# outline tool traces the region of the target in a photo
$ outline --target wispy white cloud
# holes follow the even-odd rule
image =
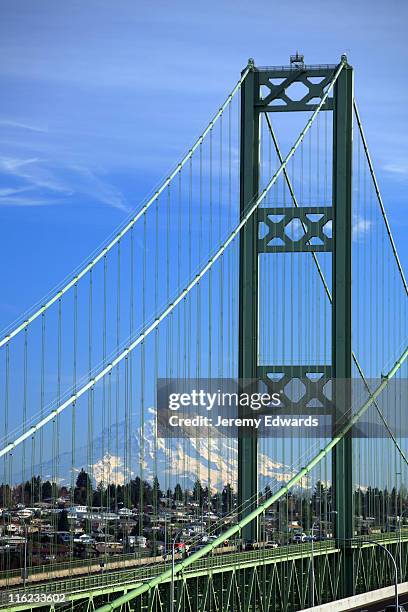
[[[18,194],[30,191],[30,187],[24,187],[16,188],[10,187],[8,188],[0,188],[0,198],[3,197],[7,197],[14,196]]]
[[[385,164],[383,168],[385,172],[387,172],[391,174],[398,175],[401,177],[408,177],[408,160],[397,160],[390,163]]]
[[[61,203],[59,200],[50,198],[40,198],[28,197],[13,196],[5,198],[0,197],[0,206],[26,207],[43,207],[48,206],[57,205]]]
[[[372,221],[364,218],[358,215],[354,215],[353,220],[352,232],[354,240],[358,240],[363,238],[371,229],[372,225]]]
[[[14,120],[8,119],[0,119],[0,127],[10,128],[29,131],[30,132],[43,133],[47,133],[49,129],[40,126],[26,123]]]
[[[24,176],[24,172],[20,169],[41,160],[38,158],[26,158],[4,157],[0,157],[0,170],[21,176]]]
[[[0,189],[0,205],[17,206],[40,206],[61,204],[68,200],[82,199],[85,195],[90,201],[96,201],[117,209],[128,211],[128,205],[122,192],[88,167],[75,164],[56,163],[51,160],[34,157],[25,158],[11,157],[1,157],[0,162],[0,172],[13,183],[18,182],[16,186],[7,186]]]

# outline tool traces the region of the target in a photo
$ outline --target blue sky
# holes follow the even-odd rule
[[[336,63],[344,51],[356,70],[356,94],[376,168],[402,260],[407,263],[405,196],[408,175],[406,58],[407,54],[406,28],[408,8],[404,1],[340,2],[304,1],[279,2],[165,2],[88,0],[63,3],[46,0],[3,0],[0,9],[0,39],[2,96],[0,102],[0,211],[3,231],[0,246],[2,293],[0,301],[0,327],[4,327],[70,272],[114,230],[180,157],[225,97],[251,55],[259,65],[284,64],[297,48],[304,53],[308,63]]]
[[[290,54],[298,50],[305,54],[307,63],[337,63],[345,51],[355,69],[356,96],[395,238],[405,267],[408,261],[406,195],[408,177],[407,126],[408,91],[406,81],[408,7],[405,0],[336,2],[317,0],[284,2],[211,0],[205,2],[126,0],[71,0],[65,3],[48,0],[2,0],[0,10],[0,75],[2,86],[0,102],[0,213],[1,217],[0,268],[2,287],[0,302],[0,329],[5,327],[70,273],[115,230],[187,150],[234,85],[250,56],[259,66],[288,64]],[[300,117],[292,122],[292,132]]]

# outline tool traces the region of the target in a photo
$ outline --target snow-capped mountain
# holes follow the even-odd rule
[[[93,439],[91,446],[85,445],[76,449],[74,471],[78,472],[82,468],[92,476],[95,483],[102,481],[122,484],[131,477],[139,476],[151,482],[156,473],[162,489],[173,488],[178,481],[183,488],[192,488],[198,477],[204,486],[209,484],[212,489],[220,489],[228,482],[236,489],[237,485],[238,459],[237,440],[225,437],[190,439],[163,439],[156,436],[155,410],[151,408],[147,410],[149,417],[144,423],[143,428],[135,427],[133,431],[127,433],[124,422],[112,428],[110,437],[107,430]],[[270,485],[272,489],[288,481],[297,470],[275,460],[267,454],[260,452],[258,460],[260,486]],[[58,482],[67,484],[71,483],[71,452],[60,454],[58,461]],[[51,479],[52,471],[52,460],[43,464],[42,473],[43,479]],[[128,458],[125,464],[125,454]]]

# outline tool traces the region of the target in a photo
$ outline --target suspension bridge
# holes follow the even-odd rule
[[[354,92],[354,72],[344,55],[337,65],[306,65],[297,54],[289,66],[258,67],[251,59],[230,94],[184,157],[127,221],[69,277],[4,330],[1,339],[0,401],[2,406],[0,511],[0,609],[132,610],[157,612],[302,610],[380,589],[408,581],[408,520],[406,402],[407,355],[407,284],[379,187]],[[281,394],[280,414],[301,416],[331,413],[330,426],[317,435],[310,430],[229,435],[158,435],[157,380],[254,380]]]

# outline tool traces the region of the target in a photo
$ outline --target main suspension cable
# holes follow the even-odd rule
[[[384,414],[377,403],[374,399],[374,405],[390,437],[404,462],[408,465],[408,460],[388,423]],[[312,251],[311,254],[328,299],[331,305],[334,302],[325,276],[318,259],[316,253]],[[274,130],[268,115],[266,115],[266,120],[275,148],[279,162],[282,163],[283,161],[278,141]],[[367,391],[371,395],[371,391],[359,361],[354,351],[352,351],[352,359]],[[295,194],[291,180],[285,167],[283,171],[283,175],[287,184],[295,209],[300,207]],[[304,223],[301,220],[301,225],[305,235],[307,231]],[[390,228],[388,234],[390,236],[391,244],[395,246],[392,237]],[[387,228],[389,228],[387,218],[384,211],[384,217]],[[403,281],[405,282],[404,274],[402,274]],[[398,256],[396,253],[397,261],[399,264]],[[380,201],[382,206],[382,201],[380,195]],[[368,149],[366,149],[366,154],[368,153]],[[364,140],[362,136],[363,144]]]
[[[408,357],[408,345],[405,350],[382,380],[373,393],[363,404],[350,420],[346,423],[339,433],[335,436],[294,476],[282,487],[240,521],[225,532],[196,552],[160,575],[142,584],[132,591],[97,609],[96,612],[110,612],[127,603],[165,581],[176,575],[219,546],[226,540],[238,533],[282,497],[305,477],[336,446],[359,420],[371,405],[374,400],[378,398],[389,382],[395,375]]]
[[[108,374],[140,344],[144,341],[149,334],[164,320],[199,282],[212,267],[238,235],[247,222],[252,216],[282,173],[302,142],[331,92],[337,79],[345,64],[343,59],[334,72],[333,77],[320,102],[317,106],[282,163],[259,196],[250,201],[239,223],[224,242],[198,273],[178,295],[151,324],[114,359],[70,397],[15,440],[0,450],[0,458],[10,452],[25,440],[41,429],[49,422],[68,407],[73,404],[85,393],[93,387]]]
[[[386,228],[390,243],[405,290],[405,291],[408,296],[408,286],[393,237],[386,212],[372,162],[364,132],[356,101],[354,99],[354,111],[363,145],[376,194]]]
[[[183,158],[155,192],[139,210],[112,239],[108,244],[104,247],[82,268],[65,284],[53,294],[44,298],[41,306],[37,308],[39,302],[33,307],[34,312],[10,331],[14,324],[12,324],[2,332],[6,335],[0,340],[0,347],[4,346],[8,342],[31,324],[35,320],[47,310],[84,277],[89,271],[93,269],[98,262],[103,259],[110,250],[122,239],[166,189],[182,169],[192,157],[194,153],[203,142],[208,133],[212,130],[215,124],[229,105],[236,94],[240,89],[246,77],[254,66],[249,62],[247,67],[243,72],[240,78],[232,91],[228,96],[199,137]],[[21,318],[16,320],[21,321]]]

